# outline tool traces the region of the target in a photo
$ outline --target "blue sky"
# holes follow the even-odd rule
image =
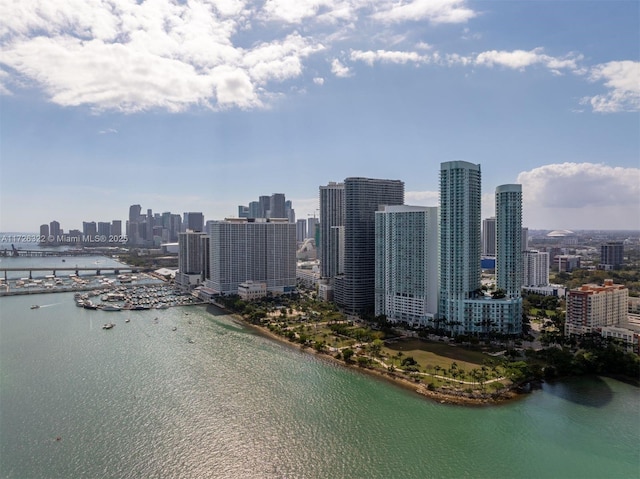
[[[437,206],[439,164],[444,161],[463,160],[482,164],[484,218],[493,214],[495,186],[507,183],[523,184],[525,226],[534,229],[640,229],[640,2],[608,1],[316,0],[59,0],[0,0],[0,32],[0,231],[37,231],[40,224],[58,220],[65,230],[82,227],[82,221],[126,220],[131,203],[160,212],[203,211],[207,220],[237,215],[237,206],[278,191],[292,201],[299,219],[316,213],[318,186],[353,175],[404,180],[407,204]]]

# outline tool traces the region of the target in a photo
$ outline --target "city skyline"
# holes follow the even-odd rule
[[[55,220],[78,229],[83,221],[125,219],[129,204],[146,204],[158,211],[201,211],[208,220],[236,216],[238,205],[265,192],[283,192],[294,203],[298,219],[317,215],[317,186],[349,177],[398,178],[405,182],[406,205],[438,206],[438,164],[449,160],[483,164],[482,219],[494,216],[494,189],[501,184],[523,184],[523,225],[533,229],[640,229],[640,99],[639,6],[637,2],[478,2],[462,0],[364,2],[360,0],[324,0],[315,2],[243,1],[140,2],[119,0],[110,6],[29,0],[1,19],[0,98],[3,119],[0,131],[0,231],[36,232],[39,225]]]

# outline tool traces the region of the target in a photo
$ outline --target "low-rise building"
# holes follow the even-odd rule
[[[263,282],[255,282],[250,280],[240,283],[238,286],[238,294],[243,301],[249,301],[261,298],[266,296],[267,292],[267,284]]]

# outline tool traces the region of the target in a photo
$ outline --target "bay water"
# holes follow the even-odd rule
[[[438,404],[394,385],[267,338],[222,311],[204,306],[175,307],[165,310],[108,312],[75,307],[72,293],[0,297],[0,477],[22,479],[57,478],[607,478],[637,478],[640,474],[640,393],[635,387],[607,378],[579,378],[552,384],[507,404],[488,407],[467,407]],[[101,328],[107,321],[117,325],[109,331]],[[40,308],[29,309],[36,301]]]

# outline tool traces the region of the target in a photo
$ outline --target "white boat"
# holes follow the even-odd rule
[[[115,305],[103,304],[100,308],[104,311],[121,311],[122,309],[122,307]]]
[[[102,329],[111,329],[116,325],[113,323],[105,323],[102,327]]]

